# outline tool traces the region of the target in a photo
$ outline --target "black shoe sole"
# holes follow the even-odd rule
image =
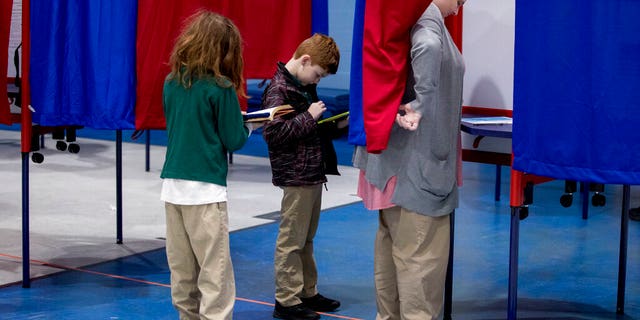
[[[306,305],[306,307],[316,312],[333,312],[339,309],[341,307],[339,306],[338,306],[334,308],[315,308],[312,306]]]
[[[275,311],[273,313],[273,318],[281,319],[286,320],[316,320],[320,319],[320,315],[315,316],[317,317],[309,318],[302,318],[294,316],[281,314],[279,312]]]

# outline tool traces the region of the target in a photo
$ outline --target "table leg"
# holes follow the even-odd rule
[[[501,183],[501,165],[496,165],[496,169],[495,188],[495,201],[500,201]]]
[[[452,293],[453,271],[454,240],[455,213],[455,211],[450,214],[450,244],[448,264],[447,268],[445,284],[444,309],[444,320],[452,320]]]
[[[619,263],[618,283],[617,304],[616,311],[619,315],[624,313],[625,292],[626,284],[627,247],[628,237],[628,228],[629,218],[628,214],[630,205],[630,185],[623,185],[623,196],[621,224],[620,244]]]
[[[511,207],[511,224],[510,233],[509,274],[508,305],[508,319],[513,320],[517,319],[517,286],[518,258],[519,236],[519,231],[520,213],[523,207]]]
[[[582,209],[582,219],[586,220],[588,219],[589,201],[589,192],[590,187],[588,182],[583,182],[579,184],[582,186],[581,187],[581,191]]]

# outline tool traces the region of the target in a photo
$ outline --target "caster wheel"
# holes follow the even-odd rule
[[[572,194],[565,194],[561,196],[560,200],[560,204],[564,207],[570,207],[572,204],[573,197]]]
[[[604,206],[606,202],[606,198],[604,195],[597,193],[592,196],[592,205],[596,207],[600,206]]]
[[[44,161],[44,157],[41,153],[35,152],[31,155],[32,162],[39,164],[43,162]]]
[[[56,145],[56,149],[60,151],[66,151],[67,149],[67,144],[63,141],[57,141]]]
[[[68,145],[68,148],[69,152],[74,154],[79,153],[80,149],[80,146],[78,144],[72,143]]]

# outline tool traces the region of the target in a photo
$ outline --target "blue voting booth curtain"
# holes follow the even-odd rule
[[[137,10],[137,1],[123,0],[67,0],[63,1],[31,0],[31,74],[30,79],[34,122],[45,126],[78,125],[101,129],[130,129],[134,128],[136,36]]]
[[[329,36],[329,21],[328,4],[328,0],[313,0],[311,14],[312,22],[311,29],[312,33],[321,33]]]
[[[350,74],[349,128],[348,140],[350,144],[362,146],[366,145],[366,137],[364,128],[363,101],[362,97],[363,93],[362,83],[363,39],[364,24],[365,0],[356,0],[352,44],[352,60]]]
[[[640,0],[616,0],[546,1],[516,0],[513,149],[514,157],[513,168],[528,173],[555,178],[591,182],[617,184],[640,184],[640,35]]]

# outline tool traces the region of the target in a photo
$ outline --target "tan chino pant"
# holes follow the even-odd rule
[[[450,243],[450,219],[449,215],[438,217],[425,216],[399,207],[395,207],[379,211],[379,227],[375,239],[374,273],[376,291],[377,313],[376,320],[428,320],[437,319],[441,316],[444,298],[444,290]]]
[[[280,225],[276,243],[274,263],[276,288],[275,297],[280,304],[287,307],[301,303],[300,297],[310,297],[317,294],[317,271],[313,253],[313,241],[318,225],[321,206],[322,184],[310,186],[283,187],[283,194]]]
[[[165,202],[167,234],[166,249],[168,262],[171,272],[171,287],[172,301],[179,314],[180,320],[223,320],[232,319],[232,313],[235,300],[235,283],[230,254],[227,206],[226,202],[201,205],[177,205]]]

